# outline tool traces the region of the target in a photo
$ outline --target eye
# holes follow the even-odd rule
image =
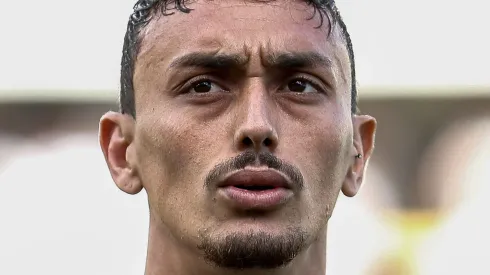
[[[281,88],[282,91],[297,93],[318,93],[320,92],[316,84],[309,80],[305,78],[296,78],[289,80],[286,85]]]
[[[204,80],[199,80],[195,81],[191,84],[189,88],[189,92],[201,94],[208,93],[218,92],[222,92],[227,91],[214,82],[210,80],[206,79],[202,79]]]

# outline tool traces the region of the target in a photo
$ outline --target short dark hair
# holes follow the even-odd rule
[[[186,13],[192,12],[185,4],[186,0],[138,0],[134,7],[134,11],[130,16],[124,40],[122,62],[121,60],[120,97],[120,111],[125,114],[129,114],[136,117],[135,106],[133,78],[136,59],[139,52],[142,37],[140,37],[141,30],[151,21],[152,15],[159,11],[164,15],[170,15],[174,13],[169,10],[175,10]],[[314,18],[315,14],[319,12],[321,21],[320,26],[322,25],[325,16],[329,22],[329,34],[336,23],[340,27],[341,33],[345,42],[349,57],[351,72],[351,109],[353,113],[357,113],[357,93],[355,67],[354,54],[350,36],[337,8],[334,0],[305,0],[307,4],[314,7],[314,15],[310,18]],[[169,8],[169,4],[174,4],[176,7]]]

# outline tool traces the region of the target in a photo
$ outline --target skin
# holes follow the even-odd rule
[[[100,143],[113,179],[120,189],[130,194],[136,194],[144,188],[148,195],[150,214],[149,243],[146,270],[146,275],[182,274],[325,274],[326,235],[327,225],[340,191],[349,196],[354,196],[361,186],[368,161],[373,149],[376,120],[368,115],[353,115],[350,110],[350,72],[347,51],[337,29],[327,38],[327,21],[319,29],[319,16],[309,20],[314,9],[301,2],[280,1],[269,3],[233,1],[205,1],[199,0],[187,5],[194,10],[189,15],[178,12],[170,16],[156,16],[145,30],[134,74],[136,117],[110,111],[102,117],[100,123]],[[217,194],[216,189],[204,187],[204,179],[215,166],[248,150],[259,152],[269,152],[298,169],[304,178],[304,188],[294,190],[293,199],[267,215],[242,215],[227,205]],[[287,227],[296,226],[308,234],[304,249],[284,268],[235,271],[214,266],[203,260],[202,253],[197,247],[200,243],[200,234],[205,230],[213,239],[239,232],[263,232],[276,236],[286,233]],[[196,52],[239,56],[242,62],[239,66],[216,71],[205,68],[172,65],[179,57]],[[311,66],[282,70],[269,66],[268,58],[285,53],[294,54],[306,52],[314,53],[331,61],[328,66]],[[189,83],[197,78],[212,79],[210,92],[198,95]],[[303,81],[303,92],[290,91],[288,84],[299,77],[305,77],[315,84]],[[361,159],[354,158],[358,153],[362,154]]]

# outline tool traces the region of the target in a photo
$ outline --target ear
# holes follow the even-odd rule
[[[354,136],[353,137],[352,155],[351,164],[349,168],[344,182],[342,187],[342,191],[346,196],[351,197],[355,196],[358,192],[362,184],[369,160],[374,149],[374,145],[376,126],[377,124],[375,118],[365,115],[353,115]],[[360,153],[360,158],[355,157]]]
[[[137,171],[135,148],[133,141],[134,138],[135,122],[131,116],[115,112],[108,112],[102,116],[99,126],[99,140],[104,156],[112,177],[119,189],[129,194],[137,194],[142,190],[143,186]]]

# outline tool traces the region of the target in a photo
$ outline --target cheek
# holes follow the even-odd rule
[[[348,119],[325,121],[309,125],[317,125],[304,133],[306,134],[301,143],[303,145],[297,153],[299,164],[303,171],[306,184],[307,192],[312,200],[313,205],[318,205],[318,202],[322,202],[329,207],[333,207],[347,172],[349,154],[352,142],[352,132]]]
[[[182,236],[195,228],[189,223],[194,221],[205,220],[207,216],[202,207],[203,197],[203,180],[207,167],[211,160],[210,154],[212,150],[205,134],[201,132],[202,126],[195,125],[179,116],[180,120],[169,117],[165,119],[148,120],[138,125],[138,171],[148,196],[151,215],[177,236]]]
[[[202,224],[207,221],[210,214],[206,203],[209,199],[204,191],[204,180],[207,174],[216,163],[223,159],[227,146],[227,134],[224,130],[227,121],[218,121],[210,123],[200,121],[190,114],[182,112],[171,112],[167,115],[159,115],[160,119],[148,120],[138,125],[138,159],[140,176],[147,192],[150,208],[155,217],[159,218],[161,222],[172,228],[175,233],[193,229],[189,222],[201,221]]]
[[[201,189],[204,168],[206,164],[205,160],[209,158],[210,144],[205,140],[206,134],[199,132],[199,125],[194,125],[188,121],[182,121],[182,115],[180,121],[170,117],[139,125],[138,148],[138,154],[139,170],[141,178],[151,200],[166,204],[170,204],[170,202],[183,194],[193,195],[196,191]]]

